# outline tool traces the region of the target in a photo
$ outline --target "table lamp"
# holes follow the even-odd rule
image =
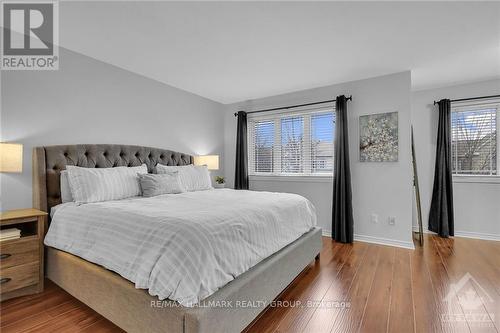
[[[23,148],[22,144],[10,143],[0,143],[0,172],[5,173],[21,173],[23,164]]]

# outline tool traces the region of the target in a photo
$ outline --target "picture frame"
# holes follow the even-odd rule
[[[398,112],[381,113],[365,115],[359,116],[359,162],[397,162],[399,153],[399,139]]]

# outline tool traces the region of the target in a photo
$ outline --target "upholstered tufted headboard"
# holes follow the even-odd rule
[[[66,165],[72,165],[91,168],[105,168],[123,166],[138,166],[142,164],[146,164],[150,173],[156,172],[156,165],[159,163],[167,165],[187,165],[193,163],[193,156],[168,150],[148,147],[127,145],[99,144],[80,144],[78,145],[65,145],[38,147],[33,148],[33,207],[48,212],[54,206],[61,203],[60,182],[60,171],[66,169]]]

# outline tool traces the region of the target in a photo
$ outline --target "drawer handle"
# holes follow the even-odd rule
[[[0,284],[3,284],[8,282],[12,279],[10,278],[1,278],[0,280]]]
[[[0,254],[0,260],[9,258],[11,255],[12,254],[8,254],[8,253],[6,254]]]

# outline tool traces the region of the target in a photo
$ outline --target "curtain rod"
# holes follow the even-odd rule
[[[314,105],[328,103],[337,101],[334,98],[333,100],[329,100],[317,102],[302,104],[288,106],[282,107],[273,108],[260,110],[247,112],[247,114],[254,113],[267,112],[279,110],[294,108],[308,106]],[[352,101],[352,95],[348,97],[345,99],[348,100]],[[235,116],[237,116],[237,113],[234,113]]]
[[[479,97],[465,98],[462,99],[450,100],[450,102],[457,102],[473,100],[485,99],[492,98],[500,98],[500,95],[492,95],[490,96],[483,96]],[[438,104],[438,101],[434,101],[434,105]]]

